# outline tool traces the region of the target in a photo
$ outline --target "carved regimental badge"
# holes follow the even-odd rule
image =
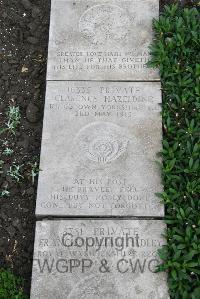
[[[87,161],[90,160],[102,165],[113,161],[119,158],[127,149],[128,139],[125,135],[122,128],[117,125],[107,122],[95,122],[88,125],[81,129],[74,141],[74,145],[78,146],[80,159],[83,159]]]
[[[104,5],[99,5],[93,6],[87,10],[85,12],[81,17],[79,23],[79,29],[83,36],[88,39],[91,43],[96,44],[102,44],[110,40],[114,40],[119,41],[124,39],[128,34],[131,22],[130,19],[125,10],[116,5],[102,4]]]

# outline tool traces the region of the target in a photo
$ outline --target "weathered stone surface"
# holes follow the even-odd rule
[[[147,69],[146,63],[149,59],[149,46],[152,40],[152,19],[158,17],[159,9],[159,0],[112,0],[108,2],[107,0],[83,0],[79,1],[73,0],[52,0],[51,17],[47,79],[48,80],[118,80],[123,81],[130,80],[158,80],[159,78],[157,70]]]
[[[39,221],[36,227],[35,248],[33,266],[31,299],[98,299],[102,298],[111,299],[131,299],[135,298],[140,299],[169,299],[165,273],[155,273],[155,268],[160,262],[156,251],[164,244],[164,240],[160,236],[163,231],[165,226],[162,221],[148,220],[81,220]]]
[[[156,82],[137,83],[125,82],[58,82],[54,81],[47,84],[40,170],[36,213],[38,216],[45,215],[57,215],[61,216],[76,215],[104,215],[159,216],[163,216],[164,212],[163,207],[154,193],[162,191],[158,167],[155,162],[157,153],[161,148],[161,125],[160,106],[161,98],[160,83]]]

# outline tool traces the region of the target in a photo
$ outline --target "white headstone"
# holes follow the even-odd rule
[[[36,214],[40,216],[44,215],[71,216],[107,216],[111,215],[128,216],[164,216],[163,204],[161,204],[155,194],[162,191],[160,172],[156,162],[156,155],[161,149],[161,125],[160,108],[161,98],[160,83],[152,82],[135,83],[131,82],[55,82],[47,82],[47,85],[40,166],[41,171],[39,177]]]
[[[50,29],[47,80],[113,80],[122,81],[145,80],[150,81],[159,79],[158,71],[146,67],[146,64],[149,59],[149,46],[152,41],[153,36],[152,27],[152,19],[158,17],[159,11],[159,0],[109,0],[84,0],[78,1],[74,0],[53,0],[51,10],[51,20]]]
[[[162,221],[148,220],[103,220],[73,220],[47,221],[37,222],[36,231],[32,278],[32,286],[31,299],[123,299],[169,299],[165,273],[155,273],[156,266],[161,263],[157,255],[157,250],[165,243],[160,235],[163,231],[165,226]]]

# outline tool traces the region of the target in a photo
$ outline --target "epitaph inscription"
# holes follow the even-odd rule
[[[75,220],[47,221],[37,222],[36,229],[35,246],[33,263],[31,299],[94,299],[105,298],[110,299],[123,298],[130,299],[134,298],[141,299],[169,299],[165,273],[155,273],[156,266],[161,263],[157,255],[157,250],[164,244],[164,240],[160,236],[163,231],[165,226],[162,221],[132,220],[121,220]]]
[[[114,0],[110,2],[103,0],[84,0],[80,1],[66,0],[52,0],[49,46],[47,80],[118,80],[122,81],[131,80],[159,80],[158,71],[147,68],[146,64],[150,57],[149,50],[149,46],[152,40],[152,19],[158,17],[159,5],[159,0],[136,0],[120,1]]]
[[[39,176],[36,215],[58,215],[62,216],[75,215],[89,215],[93,216],[97,215],[146,216],[163,216],[164,212],[163,207],[154,193],[162,191],[159,168],[154,161],[158,159],[156,155],[161,149],[161,128],[160,105],[161,100],[160,83],[86,82],[47,82],[45,109],[40,167],[41,171]]]

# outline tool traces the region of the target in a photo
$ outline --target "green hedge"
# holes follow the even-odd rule
[[[23,280],[20,278],[18,278],[9,271],[4,269],[0,269],[0,299],[27,299],[27,297],[23,292]]]
[[[175,298],[200,299],[200,197],[200,120],[200,13],[196,8],[182,9],[175,5],[165,7],[165,9],[159,20],[154,20],[153,24],[155,35],[155,39],[151,47],[152,60],[150,63],[150,67],[159,67],[160,71],[163,94],[163,107],[162,111],[163,123],[163,151],[162,149],[163,164],[162,168],[164,188],[164,192],[158,195],[164,201],[166,209],[166,222],[168,226],[166,234],[167,241],[167,245],[162,248],[160,255],[163,261],[160,270],[166,270],[168,273],[168,280],[171,298]]]

